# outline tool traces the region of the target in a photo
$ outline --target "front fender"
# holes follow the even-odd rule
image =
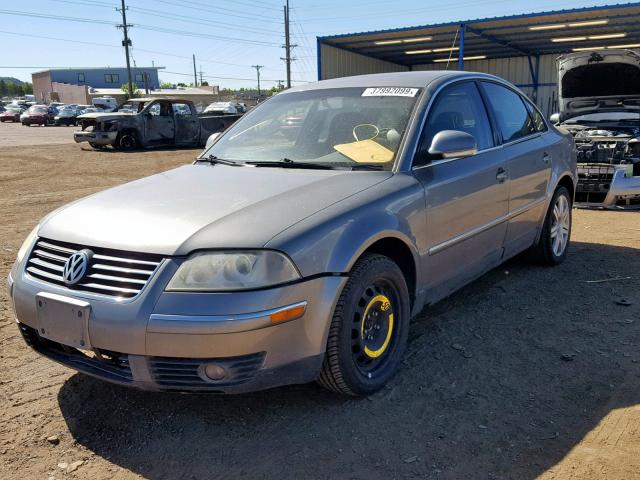
[[[400,240],[411,250],[417,272],[421,271],[419,267],[420,252],[425,250],[419,239],[425,239],[424,230],[426,223],[424,212],[424,189],[411,175],[397,174],[391,179],[323,210],[284,231],[268,242],[265,246],[283,251],[289,255],[298,267],[303,277],[331,273],[348,273],[356,261],[373,243],[384,238],[392,238]]]

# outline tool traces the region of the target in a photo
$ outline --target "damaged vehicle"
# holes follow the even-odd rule
[[[238,393],[316,380],[327,389],[347,395],[368,395],[382,389],[402,364],[411,321],[420,311],[528,248],[544,265],[558,265],[566,258],[570,243],[573,195],[576,183],[574,145],[571,135],[550,125],[522,92],[494,75],[454,71],[414,71],[339,78],[293,87],[262,103],[214,140],[195,162],[92,195],[54,211],[36,226],[20,249],[7,283],[18,329],[28,346],[47,358],[107,381],[150,390]],[[302,118],[294,136],[281,121],[293,114]]]
[[[640,208],[640,55],[630,50],[608,50],[576,53],[560,56],[558,60],[559,112],[551,119],[572,134],[576,144],[579,179],[575,196],[576,206],[608,208]]]
[[[117,112],[103,113],[88,113],[78,116],[76,121],[81,125],[82,130],[74,132],[74,139],[77,143],[88,142],[90,146],[97,149],[109,146],[124,150],[133,150],[139,148],[166,147],[178,146],[183,147],[197,147],[204,146],[207,139],[212,133],[223,131],[235,121],[239,116],[198,115],[192,101],[176,99],[139,98],[130,100],[120,106]]]

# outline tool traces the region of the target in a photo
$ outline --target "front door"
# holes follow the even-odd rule
[[[198,146],[200,133],[200,122],[195,111],[193,111],[193,106],[188,103],[173,103],[173,107],[175,126],[175,144],[182,146]]]
[[[424,264],[424,276],[427,280],[427,301],[432,302],[447,295],[500,262],[506,229],[506,217],[508,210],[508,184],[505,161],[500,148],[495,148],[495,140],[485,107],[477,86],[474,81],[465,81],[448,87],[439,94],[430,110],[413,167],[413,173],[426,190],[427,253]],[[459,130],[470,134],[476,139],[478,154],[469,157],[446,159],[434,159],[427,153],[433,137],[442,130]]]
[[[145,117],[145,126],[146,136],[145,134],[146,143],[150,145],[173,145],[175,136],[175,126],[172,107],[170,102],[166,101],[161,101],[153,104],[148,108]]]
[[[490,82],[480,82],[489,106],[493,112],[497,129],[502,141],[507,164],[510,186],[509,218],[505,243],[505,257],[510,257],[533,245],[546,207],[546,195],[551,173],[552,147],[549,143],[546,124],[539,113],[529,102],[518,93],[499,84]]]

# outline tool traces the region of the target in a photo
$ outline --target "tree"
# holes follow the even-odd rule
[[[209,86],[209,83],[207,81],[203,81],[201,84],[201,86]]]
[[[132,94],[129,91],[129,86],[128,84],[125,84],[121,85],[121,90],[126,93],[127,98],[133,98],[137,97],[141,95],[140,90],[138,90],[134,85],[134,90]]]
[[[32,83],[28,82],[24,82],[23,85],[23,89],[25,94],[33,94],[33,87]]]
[[[0,96],[7,96],[8,94],[8,88],[7,84],[4,80],[0,80]]]
[[[174,88],[174,84],[173,84],[170,82],[161,82],[160,85],[161,88],[166,89]]]

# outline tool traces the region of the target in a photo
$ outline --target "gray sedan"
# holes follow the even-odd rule
[[[567,257],[576,174],[573,138],[546,122],[533,104],[515,87],[492,75],[436,71],[371,75],[324,81],[288,90],[259,105],[216,139],[194,164],[112,188],[63,207],[44,218],[24,242],[8,281],[18,327],[28,345],[46,357],[75,369],[109,381],[147,389],[235,393],[315,380],[325,387],[344,394],[367,395],[383,387],[396,372],[406,346],[410,320],[423,309],[527,248],[544,264],[557,265]]]

